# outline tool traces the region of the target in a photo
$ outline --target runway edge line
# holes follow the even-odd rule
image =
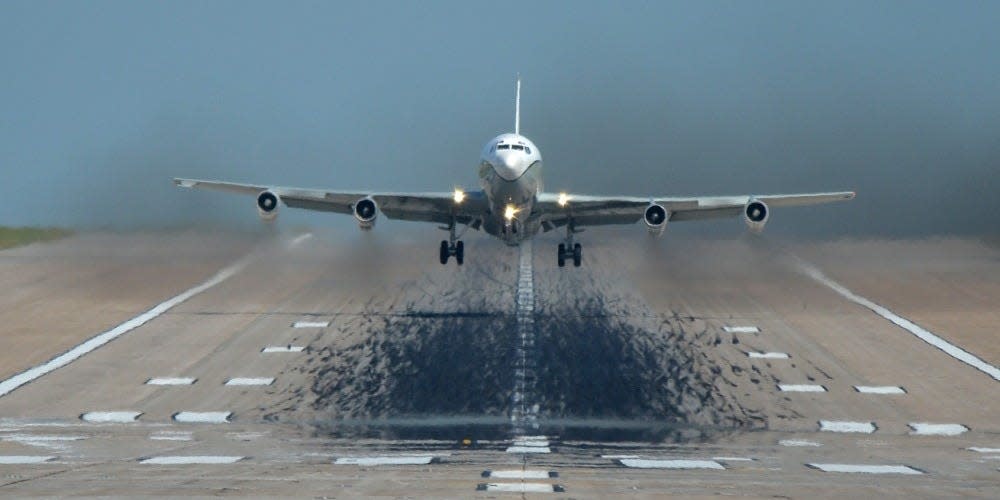
[[[178,305],[226,280],[241,271],[249,263],[252,253],[219,271],[212,277],[206,281],[159,304],[147,311],[118,325],[112,329],[99,334],[69,350],[42,364],[29,369],[0,382],[0,397],[7,395],[22,386],[58,369],[67,365],[124,334],[137,328],[156,318]]]

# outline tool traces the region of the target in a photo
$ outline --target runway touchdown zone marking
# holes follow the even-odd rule
[[[855,390],[860,393],[871,394],[881,394],[885,395],[900,394],[906,394],[906,390],[901,387],[897,386],[854,386]]]
[[[229,386],[267,386],[273,384],[275,378],[259,377],[235,377],[226,381],[224,385]]]
[[[304,351],[305,347],[303,346],[297,346],[289,345],[287,346],[267,346],[262,349],[261,353],[296,353]]]
[[[816,463],[810,463],[806,466],[826,472],[847,473],[886,474],[922,475],[923,472],[905,465],[870,465],[848,464]]]
[[[82,414],[80,418],[85,421],[93,423],[128,423],[135,422],[142,414],[142,412],[134,411],[94,411]]]
[[[870,434],[875,432],[877,428],[874,422],[837,421],[821,420],[819,423],[820,427],[820,431],[826,432],[847,433],[859,433]]]
[[[141,464],[154,465],[202,465],[233,464],[246,458],[242,456],[161,456],[159,457],[153,457],[139,460]]]
[[[724,326],[723,330],[728,333],[760,333],[761,331],[758,327],[754,326]]]
[[[229,423],[233,412],[224,411],[214,412],[199,412],[181,411],[183,412],[178,412],[173,415],[173,420],[184,423]]]
[[[828,391],[823,385],[801,384],[778,384],[778,388],[783,392],[804,392],[823,393]]]
[[[148,385],[171,386],[176,385],[193,385],[197,380],[196,378],[176,377],[156,377],[148,379],[144,384]]]
[[[956,436],[967,432],[969,428],[961,424],[956,424],[912,423],[907,424],[913,430],[909,433],[912,435],[925,435],[948,436]]]
[[[517,493],[542,493],[565,492],[565,489],[560,485],[541,483],[480,483],[475,490],[480,491],[510,492]]]
[[[780,352],[747,352],[747,356],[751,358],[766,359],[789,359],[790,356],[786,353]]]
[[[701,469],[726,470],[723,465],[713,460],[668,459],[667,460],[657,459],[620,459],[619,461],[623,466],[632,468],[653,469]]]

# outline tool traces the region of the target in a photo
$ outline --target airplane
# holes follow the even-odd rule
[[[652,235],[662,235],[668,222],[736,217],[741,216],[751,231],[760,233],[768,221],[771,207],[779,207],[828,203],[853,199],[856,194],[851,191],[801,194],[688,197],[595,196],[543,191],[541,152],[535,144],[520,133],[520,97],[521,81],[519,76],[516,80],[514,131],[496,136],[487,142],[481,152],[479,167],[479,190],[456,189],[451,192],[406,193],[328,190],[175,178],[174,183],[183,188],[199,188],[255,195],[259,216],[266,221],[275,220],[281,203],[289,207],[353,215],[362,230],[372,230],[380,213],[390,219],[436,223],[449,232],[449,239],[440,241],[439,260],[444,266],[452,256],[459,266],[464,263],[464,244],[460,237],[470,228],[483,231],[511,246],[516,246],[539,233],[565,228],[565,239],[557,247],[557,265],[563,268],[569,259],[578,268],[582,261],[582,245],[574,240],[576,235],[588,226],[636,224],[641,219]],[[459,225],[465,226],[461,233],[456,232]]]

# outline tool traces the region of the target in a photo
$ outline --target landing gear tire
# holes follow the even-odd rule
[[[564,267],[565,265],[565,245],[563,244],[559,244],[558,247],[558,267]]]
[[[450,252],[449,245],[447,241],[441,241],[440,245],[439,258],[441,264],[446,265],[450,256]]]
[[[573,261],[574,267],[580,267],[582,262],[582,246],[578,243],[573,246]]]
[[[464,241],[457,241],[455,248],[455,256],[457,264],[460,266],[463,264],[464,258]]]

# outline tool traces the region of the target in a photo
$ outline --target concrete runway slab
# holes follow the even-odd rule
[[[998,356],[991,326],[1000,308],[1000,249],[973,240],[879,241],[794,244],[757,238],[646,241],[645,234],[588,231],[583,269],[555,267],[555,240],[537,239],[533,259],[534,334],[527,345],[517,335],[518,251],[470,235],[465,267],[436,264],[434,234],[410,241],[382,236],[368,240],[321,234],[292,243],[295,233],[262,240],[239,235],[185,234],[90,235],[0,253],[0,274],[13,285],[0,290],[5,349],[0,354],[5,377],[37,365],[197,284],[246,254],[250,260],[243,270],[75,361],[0,398],[0,457],[45,457],[45,462],[1,464],[0,490],[8,495],[182,495],[495,497],[506,493],[476,490],[481,483],[547,483],[565,490],[528,495],[579,498],[743,495],[752,497],[945,496],[1000,497],[1000,455],[969,448],[1000,448],[1000,384],[802,273],[799,263],[807,261],[838,282],[994,364]],[[546,441],[551,454],[506,453],[515,440],[509,421],[515,379],[532,384],[528,394],[538,416],[537,442]],[[717,462],[723,469],[641,469],[628,467],[613,454],[655,463]],[[820,420],[874,422],[872,434],[821,432]],[[82,413],[103,411],[141,412],[130,424],[81,421]],[[913,423],[958,424],[969,431],[949,436],[913,435]],[[484,479],[484,470],[555,471],[550,479]],[[178,423],[177,412],[232,413],[220,423]],[[271,385],[226,386],[235,377],[275,378]],[[854,386],[900,386],[905,394],[860,393]],[[527,349],[529,375],[514,377],[517,349]],[[194,377],[190,385],[146,385],[154,377]],[[822,385],[827,392],[781,392],[780,384]],[[417,465],[370,465],[415,456],[434,458]],[[264,353],[265,346],[304,346],[301,352]],[[876,470],[890,473],[828,472],[808,464],[836,464],[827,470]],[[782,352],[789,358],[750,358],[748,352]],[[329,322],[327,327],[293,328],[296,321]],[[726,326],[755,326],[760,332],[724,330]]]

